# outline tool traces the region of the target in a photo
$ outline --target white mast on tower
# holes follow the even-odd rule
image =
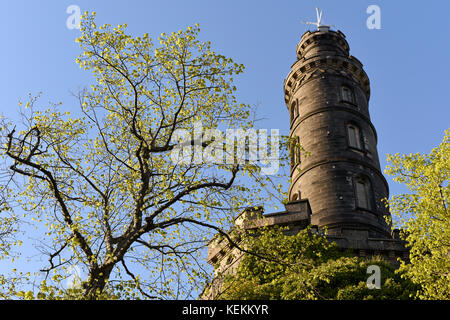
[[[316,22],[303,22],[304,24],[308,24],[317,26],[318,30],[321,31],[328,31],[331,26],[335,26],[333,25],[328,25],[322,24],[322,16],[323,12],[321,9],[319,13],[319,8],[316,8],[316,12],[317,20]]]

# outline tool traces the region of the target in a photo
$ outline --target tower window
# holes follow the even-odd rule
[[[371,211],[372,207],[371,194],[372,194],[371,185],[369,179],[365,177],[360,176],[355,179],[355,186],[356,204],[358,208],[366,209]]]
[[[297,135],[296,142],[296,162],[299,163],[301,162],[301,152],[300,143],[300,139]]]
[[[348,142],[350,147],[362,150],[362,142],[361,135],[359,127],[354,124],[348,124],[347,127],[348,138]]]
[[[295,164],[295,145],[291,140],[290,145],[290,157],[291,167],[291,171],[294,168]]]
[[[354,98],[353,91],[347,86],[343,86],[341,89],[342,97],[342,101],[352,103],[354,103]]]
[[[298,114],[298,100],[296,99],[297,100],[293,101],[290,108],[291,122],[293,122],[293,121]]]
[[[301,155],[300,140],[298,136],[297,136],[290,141],[290,154],[291,168],[292,170],[295,166],[297,164],[301,162]]]
[[[371,147],[369,140],[365,135],[363,138],[364,143],[364,147],[365,151],[367,157],[371,159],[372,157],[372,155],[370,151]]]
[[[292,123],[295,117],[295,107],[293,103],[291,106],[290,112],[291,114],[291,121]]]

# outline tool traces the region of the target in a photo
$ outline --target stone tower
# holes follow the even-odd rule
[[[289,190],[289,199],[284,211],[265,214],[262,207],[248,208],[235,218],[235,226],[245,230],[274,225],[288,226],[291,235],[311,224],[313,233],[327,228],[326,238],[337,244],[342,250],[351,250],[355,256],[380,256],[396,264],[397,258],[408,259],[409,254],[399,236],[398,230],[394,230],[384,221],[389,212],[382,200],[389,195],[388,185],[381,172],[377,148],[377,135],[369,115],[370,84],[361,62],[349,54],[349,46],[342,32],[330,30],[328,26],[318,25],[318,31],[304,33],[296,49],[297,59],[284,83],[284,100],[289,111],[290,137],[293,142],[291,150],[291,184]],[[215,280],[204,299],[213,299],[220,287],[221,275],[235,272],[243,254],[222,238],[214,238],[209,242],[207,262],[215,266]],[[297,148],[300,143],[303,149]]]
[[[284,84],[285,101],[290,115],[290,137],[295,141],[299,141],[306,152],[297,148],[291,149],[291,185],[289,191],[289,200],[308,199],[312,211],[311,223],[321,228],[327,227],[329,236],[362,236],[374,238],[391,238],[391,231],[384,218],[389,213],[381,199],[389,196],[388,184],[381,172],[377,150],[377,135],[369,114],[370,83],[360,61],[349,54],[349,46],[343,33],[332,31],[327,26],[321,26],[318,31],[305,33],[297,47],[297,61],[293,64]]]

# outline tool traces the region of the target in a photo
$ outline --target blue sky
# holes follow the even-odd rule
[[[447,21],[450,8],[449,1],[324,1],[320,0],[272,1],[208,1],[204,0],[182,1],[76,1],[33,1],[15,0],[4,3],[0,22],[3,47],[0,51],[0,60],[3,64],[0,79],[0,111],[12,118],[19,99],[25,100],[28,93],[44,92],[40,103],[63,101],[63,107],[74,111],[78,106],[70,93],[93,83],[90,73],[79,69],[75,62],[80,50],[74,39],[79,36],[79,30],[66,28],[66,8],[74,3],[83,10],[96,11],[98,23],[110,23],[114,25],[126,22],[132,34],[137,35],[147,32],[155,38],[162,32],[176,31],[199,22],[202,40],[211,40],[216,51],[232,58],[246,66],[246,72],[238,78],[238,93],[241,101],[252,104],[259,104],[259,114],[267,119],[261,126],[288,131],[288,115],[283,99],[283,81],[295,59],[295,48],[301,36],[309,27],[303,24],[302,20],[315,20],[315,7],[324,8],[324,22],[332,24],[345,33],[350,44],[352,54],[362,61],[371,81],[372,96],[370,102],[371,117],[379,135],[378,148],[383,168],[386,153],[427,152],[441,141],[445,129],[449,127],[450,103],[445,94],[449,88],[447,77],[450,72],[448,57],[450,49],[450,25]],[[366,26],[366,8],[373,3],[381,8],[381,30],[369,30]],[[391,183],[391,189],[394,194],[396,189]]]
[[[280,129],[283,134],[289,132],[288,114],[283,98],[283,81],[296,57],[295,48],[301,36],[309,27],[301,23],[305,20],[315,21],[315,7],[324,8],[323,18],[325,23],[333,24],[346,35],[352,54],[362,62],[371,82],[370,114],[378,133],[378,148],[382,169],[386,164],[386,153],[403,153],[428,152],[440,143],[445,129],[449,128],[450,110],[448,76],[450,72],[449,54],[450,50],[450,27],[448,16],[450,12],[450,1],[428,1],[302,0],[290,1],[210,1],[203,0],[179,1],[111,1],[51,0],[31,1],[2,1],[2,15],[0,22],[2,45],[0,52],[1,71],[0,76],[0,113],[14,120],[18,101],[26,100],[28,93],[35,94],[42,91],[41,104],[62,101],[64,109],[77,110],[77,103],[70,93],[92,83],[91,74],[80,69],[75,62],[80,50],[74,39],[80,35],[80,31],[67,29],[66,21],[69,16],[66,10],[69,5],[78,5],[82,11],[97,11],[97,24],[109,23],[113,25],[127,23],[129,32],[137,36],[147,32],[153,39],[163,32],[177,31],[199,22],[201,30],[200,39],[211,41],[215,51],[230,57],[246,66],[246,71],[237,79],[238,97],[242,102],[259,105],[259,115],[265,118],[259,127]],[[367,7],[374,4],[381,8],[381,30],[370,30],[366,27]],[[392,195],[405,190],[387,177]]]

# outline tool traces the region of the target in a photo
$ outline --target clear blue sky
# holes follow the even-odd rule
[[[106,1],[3,0],[0,23],[1,42],[0,59],[0,113],[13,119],[19,99],[26,100],[27,94],[43,92],[41,103],[63,101],[63,109],[76,110],[77,104],[70,91],[76,92],[79,87],[89,86],[92,82],[90,73],[79,69],[74,60],[81,51],[74,41],[80,32],[66,27],[68,5],[78,5],[82,11],[96,11],[98,24],[108,23],[115,25],[127,22],[131,34],[138,35],[148,32],[154,39],[162,32],[176,31],[198,22],[201,29],[201,40],[211,40],[215,50],[246,66],[246,71],[238,80],[238,92],[241,102],[259,105],[259,115],[267,118],[260,126],[266,128],[279,128],[283,134],[288,132],[288,115],[283,98],[283,81],[296,57],[295,48],[301,36],[309,28],[301,22],[315,20],[315,7],[324,8],[324,22],[331,24],[346,34],[353,55],[363,63],[371,82],[370,113],[379,137],[378,147],[382,168],[386,165],[386,153],[428,152],[440,143],[445,129],[450,127],[449,77],[450,71],[449,55],[450,49],[450,1],[416,1],[346,0],[246,1],[240,0],[214,1],[210,0],[170,1]],[[381,8],[381,30],[370,30],[366,27],[367,7],[374,4]],[[393,195],[404,190],[387,177]]]
[[[66,28],[66,8],[74,3],[83,10],[96,11],[99,23],[110,23],[114,25],[126,22],[131,33],[138,35],[147,32],[155,38],[162,32],[176,31],[198,22],[201,28],[201,39],[212,41],[216,51],[233,58],[246,66],[246,72],[238,78],[239,96],[243,102],[260,105],[259,113],[268,119],[260,126],[288,131],[288,115],[283,99],[283,81],[295,59],[295,48],[301,36],[308,28],[302,20],[315,20],[315,7],[324,8],[324,22],[332,24],[345,33],[350,44],[352,54],[362,61],[371,81],[370,113],[379,135],[378,148],[383,168],[386,153],[427,152],[441,141],[445,129],[449,127],[450,111],[448,76],[450,72],[449,54],[450,50],[450,1],[371,1],[355,0],[337,1],[307,0],[285,1],[210,1],[203,0],[181,1],[82,1],[78,0],[64,1],[43,0],[39,1],[3,1],[0,23],[2,39],[0,85],[0,111],[12,118],[19,99],[25,100],[28,93],[35,94],[43,90],[42,105],[49,101],[62,101],[65,108],[74,109],[78,107],[69,92],[91,84],[91,73],[79,69],[74,60],[81,51],[74,41],[80,31]],[[369,30],[366,26],[366,7],[376,3],[381,9],[381,30]],[[391,183],[391,191],[395,194],[396,187]]]

